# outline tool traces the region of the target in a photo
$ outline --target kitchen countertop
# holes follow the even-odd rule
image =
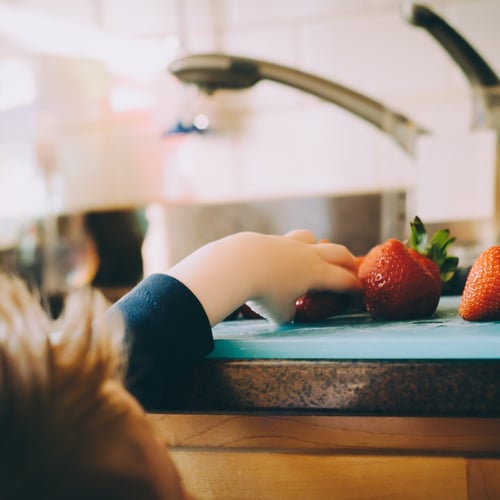
[[[426,320],[397,322],[373,321],[364,313],[342,315],[317,324],[295,324],[276,326],[264,320],[241,320],[224,322],[214,328],[215,349],[207,358],[196,365],[182,380],[175,393],[164,406],[164,411],[197,412],[260,412],[308,414],[466,416],[500,416],[500,322],[472,323],[462,320],[457,313],[459,297],[442,297],[436,315]]]

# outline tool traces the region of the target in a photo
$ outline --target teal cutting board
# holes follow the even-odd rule
[[[500,322],[470,323],[460,318],[457,313],[459,297],[442,297],[436,314],[431,318],[423,320],[390,322],[373,320],[365,313],[338,316],[316,324],[293,324],[278,326],[263,320],[240,320],[223,322],[214,328],[215,349],[208,357],[214,359],[321,359],[325,360],[426,359],[500,359]]]

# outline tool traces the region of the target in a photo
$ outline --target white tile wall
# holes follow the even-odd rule
[[[138,36],[154,36],[177,32],[179,28],[180,16],[178,7],[179,3],[175,0],[99,0],[97,3],[98,7],[99,23],[102,28],[127,35]]]
[[[311,1],[297,0],[256,0],[252,1],[238,0],[228,0],[225,2],[226,10],[225,21],[229,27],[247,25],[251,24],[256,25],[263,23],[286,23],[301,22],[305,19],[332,15],[332,13],[341,14],[362,10],[366,2],[363,0],[315,0]]]
[[[179,7],[186,30],[199,32],[203,30],[213,37],[215,28],[219,26],[224,21],[225,13],[223,1],[211,0],[186,0],[179,2]]]
[[[443,89],[446,83],[446,71],[450,67],[443,52],[436,49],[436,45],[427,34],[406,24],[398,13],[393,11],[370,14],[362,14],[339,19],[334,18],[316,23],[305,24],[301,31],[301,64],[312,72],[318,73],[391,104],[394,96],[411,96],[415,94],[435,92]]]

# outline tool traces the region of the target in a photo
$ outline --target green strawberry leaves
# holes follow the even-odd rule
[[[458,266],[458,258],[453,256],[448,256],[447,252],[448,248],[457,238],[450,237],[448,228],[437,231],[429,241],[425,226],[419,217],[415,216],[414,220],[410,224],[411,228],[410,239],[409,243],[411,248],[415,250],[424,256],[434,261],[440,270],[441,281],[445,282],[449,281],[453,276]]]
[[[458,257],[448,256],[444,261],[440,267],[440,274],[442,282],[447,282],[452,278],[456,271],[458,266],[458,261],[459,261]]]
[[[415,216],[414,220],[410,224],[411,228],[410,239],[410,247],[416,250],[420,253],[424,255],[425,249],[426,248],[428,239],[427,232],[423,223],[419,217]]]

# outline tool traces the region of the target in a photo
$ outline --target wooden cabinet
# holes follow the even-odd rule
[[[378,417],[315,415],[204,414],[158,414],[151,417],[168,446],[189,490],[201,499],[253,499],[291,500],[296,499],[453,499],[500,499],[500,418]]]

